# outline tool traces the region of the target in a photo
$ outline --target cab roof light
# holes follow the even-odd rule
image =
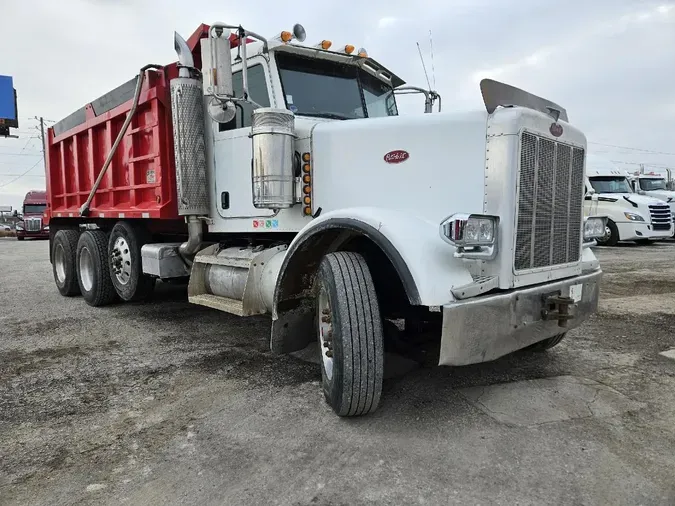
[[[358,51],[358,56],[363,58],[367,58],[368,56],[368,54],[365,48],[359,48]]]
[[[332,45],[332,41],[328,40],[322,40],[322,41],[315,45],[314,47],[318,49],[328,50]]]
[[[294,24],[292,31],[283,31],[274,38],[284,43],[289,43],[294,39],[302,43],[306,38],[306,32],[304,28],[301,24]]]
[[[346,46],[345,44],[344,51],[345,53],[350,54],[354,52],[355,48],[353,45],[347,44]]]

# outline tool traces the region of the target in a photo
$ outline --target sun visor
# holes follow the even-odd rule
[[[489,114],[491,114],[500,106],[506,107],[513,106],[519,106],[529,108],[551,116],[556,120],[568,122],[567,111],[557,104],[527,92],[521,89],[490,79],[483,79],[480,83],[480,88],[484,103]]]

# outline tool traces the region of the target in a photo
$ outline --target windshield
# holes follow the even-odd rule
[[[662,190],[666,190],[666,184],[664,179],[639,179],[640,188],[645,191]]]
[[[629,183],[625,177],[615,176],[602,176],[600,177],[595,177],[589,178],[592,186],[597,193],[632,193]]]
[[[46,204],[25,204],[24,207],[24,211],[23,209],[24,214],[41,214],[45,211],[46,207]]]
[[[338,119],[355,119],[369,117],[378,117],[398,115],[392,87],[357,67],[326,60],[308,58],[297,55],[279,52],[276,57],[287,106],[294,114]]]

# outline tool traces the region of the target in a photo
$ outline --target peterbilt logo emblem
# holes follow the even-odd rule
[[[408,152],[403,150],[395,150],[391,151],[384,155],[384,161],[387,163],[394,164],[401,163],[407,160],[410,156]]]
[[[563,128],[560,124],[556,123],[552,123],[549,130],[552,135],[556,137],[560,137],[563,133]]]

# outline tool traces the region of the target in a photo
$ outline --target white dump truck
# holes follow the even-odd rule
[[[48,174],[51,251],[55,282],[62,295],[81,295],[90,306],[142,299],[151,292],[156,280],[188,279],[188,301],[240,316],[271,314],[271,351],[289,353],[316,343],[321,352],[322,388],[328,403],[339,416],[363,415],[376,409],[382,395],[385,321],[437,324],[441,365],[463,365],[489,361],[523,348],[546,349],[558,344],[568,330],[581,324],[597,307],[601,269],[589,245],[604,234],[604,220],[583,217],[586,140],[559,105],[503,83],[487,80],[480,82],[485,108],[399,117],[395,95],[413,89],[362,50],[322,40],[306,45],[302,26],[267,39],[239,26],[216,23],[200,27],[187,41],[175,34],[179,64],[145,67],[138,77],[67,117],[50,129]],[[424,89],[426,113],[439,95]]]
[[[653,197],[635,193],[625,171],[619,169],[611,162],[601,157],[589,155],[587,164],[586,175],[585,215],[602,215],[607,217],[606,234],[596,241],[601,245],[614,246],[620,241],[633,241],[643,244],[673,236],[673,222],[670,206],[664,201]]]

